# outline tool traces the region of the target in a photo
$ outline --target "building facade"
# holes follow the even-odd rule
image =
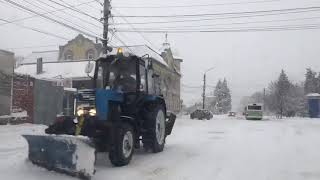
[[[98,43],[96,43],[80,34],[75,38],[70,41],[65,45],[59,47],[59,55],[58,59],[61,61],[84,60],[87,60],[96,59],[101,53],[103,49],[102,44]]]
[[[7,115],[11,114],[12,88],[12,81],[14,65],[15,64],[14,53],[8,51],[0,50],[0,116],[3,115]]]
[[[84,88],[92,88],[92,81],[84,71],[88,60],[97,59],[102,54],[103,48],[101,44],[95,43],[82,35],[79,35],[68,42],[66,45],[60,46],[58,51],[50,51],[33,53],[33,55],[25,59],[29,60],[23,65],[17,68],[16,72],[29,75],[38,79],[44,79],[59,82],[63,82],[59,84],[64,87],[77,89]],[[181,108],[181,96],[180,92],[181,88],[181,67],[182,59],[173,56],[169,43],[164,43],[161,52],[157,52],[146,45],[141,45],[125,47],[121,47],[124,49],[128,49],[131,54],[141,57],[147,54],[151,57],[155,59],[158,65],[157,67],[159,74],[163,78],[158,81],[161,82],[161,86],[169,109],[175,112],[179,112]],[[37,73],[36,69],[37,65],[37,58],[42,58],[42,63],[43,70],[41,73]],[[108,54],[117,53],[117,48],[115,48]]]

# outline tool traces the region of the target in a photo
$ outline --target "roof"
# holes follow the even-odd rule
[[[9,55],[14,55],[14,53],[13,52],[0,49],[0,54]]]
[[[135,56],[141,57],[147,54],[152,58],[157,61],[166,66],[168,66],[168,65],[162,57],[158,52],[145,45],[137,45],[133,46],[129,46],[121,47],[122,48],[123,48],[124,53],[128,53],[132,55],[137,55]],[[117,49],[120,47],[115,47],[109,54],[114,55],[116,55],[117,51]]]
[[[51,62],[43,63],[43,71],[41,74],[37,74],[36,71],[37,66],[36,63],[28,64],[24,64],[15,69],[15,73],[24,74],[25,74],[29,75],[38,79],[66,79],[70,78],[75,79],[88,78],[87,74],[85,72],[85,68],[88,63],[88,61],[63,61],[59,62]],[[93,76],[93,72],[91,75]]]
[[[22,63],[24,64],[25,63],[36,63],[38,58],[43,58],[43,62],[57,62],[59,58],[59,51],[57,50],[53,50],[51,51],[43,51],[33,52],[24,59]]]
[[[66,79],[70,78],[74,79],[78,79],[89,78],[85,72],[85,68],[89,60],[69,61],[57,61],[58,57],[58,51],[45,51],[43,52],[35,52],[28,58],[29,62],[24,61],[22,65],[15,69],[15,73],[26,74],[38,79]],[[127,53],[141,57],[147,54],[152,58],[163,65],[168,66],[168,65],[162,57],[157,52],[145,45],[139,45],[135,46],[130,46],[122,47],[125,53]],[[43,71],[41,74],[37,74],[36,71],[37,66],[36,63],[36,59],[39,57],[43,57]],[[113,51],[108,54],[115,55],[117,52],[117,48],[113,48]],[[91,75],[93,76],[93,72]]]
[[[320,94],[318,93],[310,93],[306,95],[309,99],[320,99]]]
[[[175,55],[173,55],[173,58],[176,60],[180,60],[182,63],[183,59],[183,58],[179,56]]]

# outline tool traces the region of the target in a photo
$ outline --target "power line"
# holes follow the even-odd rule
[[[13,20],[9,21],[10,22],[0,24],[0,26],[16,22],[18,22],[22,21],[36,17],[40,16],[38,15],[34,15],[27,17]],[[51,11],[49,11],[45,13],[42,13],[42,15],[52,14],[53,13],[66,10],[67,9],[69,8],[60,8],[62,9],[58,9]],[[88,2],[80,3],[76,5],[72,6],[75,7],[87,4],[94,2],[95,1],[90,1]],[[14,6],[12,6],[16,8],[18,7]]]
[[[95,0],[95,2],[96,2],[102,6],[105,5],[103,3],[98,0]]]
[[[125,47],[129,49],[129,52],[130,50],[133,54],[134,53],[124,41],[122,40],[121,39],[118,35],[114,33],[114,37]]]
[[[67,6],[63,4],[57,2],[53,0],[47,0],[49,1],[60,6],[64,7],[76,12],[89,17],[99,22],[101,22],[99,19],[93,16],[78,9],[69,4],[62,0],[58,0],[61,2],[65,2],[63,3],[67,4]]]
[[[137,32],[143,39],[151,45],[151,46],[156,47],[150,40],[143,35],[143,33]],[[137,28],[133,25],[124,17],[122,17],[123,20],[128,23],[128,24],[133,30],[137,30]],[[119,11],[115,10],[113,11],[115,11],[119,14],[121,15]]]
[[[212,13],[194,14],[181,14],[163,15],[125,15],[113,16],[116,17],[137,18],[165,18],[184,17],[193,17],[212,16],[218,16],[233,15],[252,14],[261,14],[277,12],[282,12],[301,11],[310,10],[310,11],[314,10],[318,10],[320,9],[319,5],[314,7],[295,8],[285,9],[276,9],[270,10],[252,11],[234,12],[216,13]]]
[[[150,9],[155,8],[159,9],[166,8],[186,8],[203,7],[218,6],[231,5],[248,4],[266,3],[271,2],[277,2],[281,0],[262,0],[260,1],[255,1],[237,2],[223,3],[205,4],[201,4],[185,5],[181,5],[163,6],[115,6],[115,8],[131,9]]]
[[[144,30],[146,31],[141,31],[139,32],[148,33],[177,33],[181,34],[194,33],[216,33],[235,32],[255,32],[274,31],[286,31],[305,30],[313,30],[320,29],[320,25],[311,25],[309,26],[302,26],[290,27],[286,27],[262,28],[243,29],[234,29],[208,30],[175,30],[165,31],[161,30],[157,31],[148,30],[150,31]],[[128,30],[129,31],[124,31],[118,30],[120,32],[131,32]]]
[[[271,16],[278,15],[293,14],[309,12],[318,11],[318,9],[316,10],[299,11],[289,12],[272,13],[268,14],[259,14],[249,15],[237,16],[223,17],[209,18],[191,19],[178,20],[166,21],[153,21],[145,22],[147,21],[141,22],[135,22],[130,24],[141,24],[139,25],[145,24],[149,25],[150,24],[162,24],[175,23],[192,22],[210,21],[215,20],[230,19],[234,19],[252,17],[258,17]],[[115,23],[111,25],[126,25],[126,23]]]
[[[196,30],[200,31],[215,30],[225,30],[246,29],[253,29],[270,28],[284,28],[301,27],[306,27],[315,26],[319,26],[320,24],[300,24],[296,25],[288,25],[274,26],[270,26],[246,27],[241,27],[237,28],[233,27],[212,28],[208,28],[202,29],[204,28],[194,29],[172,29],[164,30],[160,29],[160,30],[155,29],[152,31],[165,31],[169,32],[174,31],[191,31]],[[130,31],[130,29],[117,29],[117,31],[121,32]],[[137,30],[141,31],[147,31],[143,28]]]
[[[14,23],[13,24],[15,25],[22,28],[27,29],[43,34],[47,35],[61,39],[67,40],[69,39],[62,36],[49,32],[48,32],[41,30],[35,28],[22,25]],[[11,22],[2,18],[0,18],[0,20],[6,22],[10,22],[11,24]]]
[[[83,31],[70,25],[64,23],[48,16],[42,14],[38,12],[24,6],[18,3],[14,2],[10,0],[3,0],[5,1],[24,10],[25,10],[34,14],[36,14],[44,18],[45,19],[49,20],[53,22],[61,25],[65,27],[75,31],[83,34],[93,38],[97,38],[97,36],[91,34]]]
[[[73,15],[73,14],[62,11],[63,13],[67,14],[67,15],[80,20],[96,27],[101,28],[101,26],[99,26],[93,23],[92,22],[85,19],[81,18],[78,16]],[[53,6],[48,3],[44,2],[40,0],[37,0],[38,2],[46,5],[54,9],[58,9],[57,8]]]
[[[77,24],[73,22],[72,21],[57,15],[54,15],[57,17],[67,22],[68,22],[73,25],[79,27],[77,28],[81,28],[91,33],[96,34],[95,32],[91,31],[91,30],[86,28],[83,26]],[[39,9],[43,9],[43,8],[35,4],[30,2],[27,0],[22,0],[24,1],[32,6],[33,6]],[[44,4],[49,7],[54,8],[52,9],[56,9],[55,7],[47,3],[43,2],[39,0],[37,0],[39,3]],[[71,14],[66,12],[62,12],[70,16],[74,17],[76,17]],[[80,20],[82,20],[81,17]]]
[[[207,24],[203,25],[193,25],[171,26],[153,27],[149,27],[139,28],[135,30],[142,30],[140,29],[147,30],[160,30],[158,29],[165,30],[175,30],[179,28],[186,28],[192,27],[190,28],[197,27],[213,27],[223,25],[234,25],[249,24],[262,23],[277,22],[281,22],[296,21],[305,20],[320,19],[320,15],[319,17],[315,17],[299,18],[287,19],[273,20],[255,21],[242,22],[226,23]]]

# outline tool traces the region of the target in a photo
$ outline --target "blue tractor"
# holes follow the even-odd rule
[[[175,122],[176,117],[174,114],[167,112],[166,103],[160,91],[156,91],[153,79],[161,76],[153,71],[153,60],[147,56],[141,57],[133,55],[124,56],[120,48],[116,55],[112,55],[96,60],[94,64],[89,62],[86,69],[87,73],[95,69],[92,79],[93,88],[78,90],[76,101],[75,116],[61,119],[50,126],[45,131],[47,135],[24,135],[28,142],[29,146],[29,158],[31,162],[51,170],[85,178],[90,178],[94,173],[94,161],[88,157],[94,158],[97,152],[109,152],[109,159],[114,166],[123,166],[128,164],[132,158],[135,149],[141,146],[147,151],[151,151],[155,153],[163,151],[167,135],[170,135]]]

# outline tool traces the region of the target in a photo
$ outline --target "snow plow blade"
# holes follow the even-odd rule
[[[32,163],[47,169],[77,177],[84,179],[89,179],[93,176],[94,172],[95,149],[89,139],[84,137],[69,136],[59,135],[22,135],[27,140],[29,148],[28,157]]]

